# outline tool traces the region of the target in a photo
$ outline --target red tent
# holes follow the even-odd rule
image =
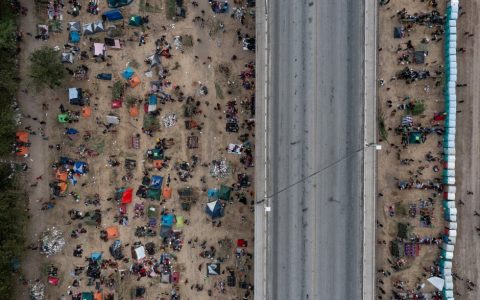
[[[123,193],[121,201],[122,204],[127,204],[132,202],[132,198],[133,190],[132,188],[127,188]]]
[[[49,276],[48,279],[49,284],[56,286],[59,284],[59,279],[57,277]]]

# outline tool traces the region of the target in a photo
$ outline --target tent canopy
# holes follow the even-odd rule
[[[128,80],[133,76],[135,72],[134,71],[131,67],[127,67],[126,69],[122,71],[122,76],[127,80]]]
[[[58,115],[57,118],[60,123],[67,123],[69,121],[69,117],[67,113],[62,113]]]
[[[69,88],[68,93],[69,91],[69,103],[73,105],[78,105],[82,106],[84,105],[83,92],[81,88]]]
[[[93,24],[93,32],[96,33],[105,31],[103,23],[100,19],[99,21],[95,21]]]
[[[106,49],[104,44],[102,43],[94,43],[94,56],[103,56],[105,55],[105,51]]]
[[[79,161],[75,162],[75,163],[73,167],[73,171],[78,174],[85,174],[87,171],[88,166],[86,162]]]
[[[232,190],[231,188],[227,186],[222,184],[218,192],[218,198],[223,200],[228,201],[230,198],[231,190]]]
[[[106,11],[102,16],[103,18],[109,21],[114,21],[123,19],[123,15],[121,13],[118,9],[113,9],[115,10]]]
[[[25,143],[29,143],[29,134],[30,133],[21,131],[16,133],[16,141],[18,142]]]
[[[108,0],[108,7],[111,8],[117,8],[131,4],[134,1],[132,0]]]
[[[435,288],[441,291],[442,290],[443,290],[444,283],[444,279],[443,279],[439,277],[431,277],[426,280],[431,283]]]
[[[70,31],[69,36],[69,38],[70,42],[74,43],[78,43],[80,40],[80,35],[78,31]]]
[[[128,204],[132,202],[133,194],[133,189],[131,188],[127,188],[123,193],[121,201],[122,204]]]
[[[116,226],[109,226],[111,227],[107,227],[105,230],[107,234],[107,238],[110,239],[117,238],[119,235],[118,227]]]
[[[63,63],[73,63],[74,61],[73,59],[73,55],[72,54],[68,52],[63,52],[65,53],[62,53],[61,59]]]
[[[208,202],[205,210],[208,215],[213,219],[223,217],[224,213],[224,210],[222,205],[220,201],[216,200],[217,201]]]
[[[69,22],[68,25],[68,30],[71,32],[80,32],[82,28],[81,23],[77,21],[78,22]]]
[[[141,83],[140,79],[137,75],[133,75],[129,81],[129,85],[133,88],[137,86]]]
[[[129,25],[136,26],[141,26],[143,23],[142,17],[137,15],[132,15],[129,20]]]
[[[83,28],[83,35],[92,35],[94,32],[93,28],[93,24],[91,23],[87,23],[82,26]]]
[[[163,181],[163,177],[161,176],[156,175],[152,176],[151,186],[149,187],[156,189],[160,189],[162,186]]]
[[[162,215],[162,225],[170,227],[172,227],[174,222],[174,215],[172,214],[166,214]]]

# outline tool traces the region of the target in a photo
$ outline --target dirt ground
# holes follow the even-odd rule
[[[457,88],[457,99],[465,102],[458,105],[457,109],[462,110],[462,117],[457,118],[457,171],[456,175],[457,183],[457,199],[461,199],[465,204],[458,206],[458,234],[453,263],[453,270],[464,280],[455,280],[455,287],[458,299],[480,299],[480,294],[477,288],[472,291],[467,290],[465,280],[470,280],[478,284],[479,279],[480,265],[479,259],[480,253],[480,237],[475,227],[480,227],[479,217],[474,215],[475,210],[480,212],[480,203],[477,198],[480,193],[480,167],[479,162],[480,144],[479,140],[480,134],[480,105],[479,101],[480,87],[478,83],[480,79],[480,53],[476,50],[480,47],[478,35],[480,29],[478,20],[480,4],[478,0],[460,2],[464,13],[457,22],[458,34],[457,47],[464,48],[467,52],[457,55],[458,70],[458,83],[467,84],[467,87]],[[463,35],[467,32],[474,33],[473,38]],[[469,196],[466,191],[470,191],[474,194]]]
[[[68,292],[94,291],[94,286],[88,286],[85,273],[75,278],[72,273],[75,266],[87,266],[85,259],[94,251],[103,251],[104,258],[111,259],[108,248],[112,242],[103,242],[99,237],[100,229],[114,224],[114,217],[119,209],[115,201],[107,201],[114,193],[116,187],[132,187],[135,192],[142,180],[144,168],[152,168],[151,162],[145,161],[145,151],[154,147],[158,138],[173,139],[174,144],[166,150],[166,155],[171,158],[167,167],[152,171],[149,175],[171,176],[172,198],[162,203],[136,197],[128,207],[129,225],[120,227],[119,238],[124,245],[140,241],[144,244],[151,241],[160,246],[160,237],[142,238],[134,236],[135,227],[146,225],[147,217],[133,219],[133,204],[138,203],[153,204],[170,210],[190,221],[183,229],[183,250],[173,253],[178,257],[172,267],[181,274],[179,285],[159,283],[159,279],[129,275],[112,290],[102,286],[105,293],[115,292],[115,299],[130,299],[131,288],[142,286],[147,289],[145,299],[169,299],[168,293],[176,288],[182,299],[209,299],[207,291],[211,290],[213,299],[241,299],[249,289],[239,288],[239,281],[253,284],[253,258],[248,254],[235,259],[236,239],[245,239],[248,243],[244,253],[253,254],[253,216],[251,202],[254,196],[252,186],[232,192],[232,201],[226,201],[225,215],[221,220],[221,227],[214,227],[203,210],[208,199],[205,188],[218,188],[222,183],[231,186],[237,181],[237,174],[244,173],[250,176],[252,182],[253,168],[245,168],[240,161],[240,155],[227,153],[226,149],[229,143],[241,144],[238,137],[242,134],[249,134],[248,140],[253,142],[253,132],[241,126],[239,133],[227,133],[225,111],[227,101],[236,100],[240,124],[251,117],[250,112],[239,103],[249,99],[255,89],[246,90],[242,86],[239,74],[245,70],[245,64],[254,60],[254,52],[243,50],[236,33],[254,35],[254,18],[247,14],[244,26],[228,14],[214,14],[206,1],[201,1],[198,8],[186,0],[187,18],[174,23],[165,18],[165,2],[150,3],[157,6],[158,12],[150,14],[145,45],[139,46],[137,35],[143,28],[125,25],[124,35],[125,47],[121,50],[107,50],[107,63],[97,63],[92,58],[82,62],[77,55],[74,65],[65,65],[72,69],[83,62],[90,68],[90,80],[79,81],[69,78],[61,88],[36,93],[27,79],[28,57],[33,50],[44,45],[62,47],[68,40],[67,22],[74,20],[84,23],[99,20],[101,16],[88,14],[83,6],[79,17],[74,18],[65,11],[71,5],[66,3],[62,21],[63,33],[53,33],[48,41],[37,40],[25,33],[35,33],[35,26],[46,21],[45,9],[38,10],[36,17],[32,0],[21,3],[29,9],[27,17],[21,18],[20,26],[25,35],[21,47],[21,91],[18,97],[24,117],[21,126],[29,126],[38,134],[32,136],[31,156],[27,159],[31,170],[24,179],[29,191],[31,221],[28,230],[30,242],[35,243],[43,230],[54,225],[65,233],[66,245],[62,253],[48,258],[36,251],[29,250],[23,263],[23,271],[28,281],[32,282],[38,279],[46,285],[46,299],[59,299]],[[167,79],[172,84],[164,91],[174,95],[173,87],[178,86],[185,96],[193,96],[202,112],[194,117],[201,129],[185,130],[183,112],[185,102],[176,101],[159,104],[161,129],[151,137],[142,133],[143,103],[138,118],[130,117],[125,104],[123,108],[113,110],[111,106],[113,82],[122,79],[120,73],[129,62],[137,61],[139,66],[134,68],[141,81],[139,86],[127,89],[126,95],[144,99],[149,88],[149,81],[157,79],[155,75],[150,79],[144,74],[148,67],[143,60],[155,52],[155,41],[162,36],[172,45],[174,35],[192,34],[194,47],[184,47],[184,54],[172,46],[170,59],[162,57],[162,66],[171,71]],[[88,161],[90,172],[80,178],[76,186],[69,185],[69,192],[77,192],[81,198],[77,204],[71,196],[54,200],[55,208],[45,211],[41,210],[42,202],[48,201],[50,193],[48,185],[54,178],[54,171],[50,166],[62,156]],[[93,136],[87,143],[79,139],[71,142],[64,136],[65,126],[55,121],[61,104],[76,112],[81,108],[68,105],[67,87],[79,87],[91,93],[90,103],[93,110],[91,117],[69,125],[84,134],[88,130]],[[84,225],[88,232],[75,239],[70,237],[70,233],[81,221],[71,221],[67,211],[74,209],[84,212],[95,208],[84,204],[85,198],[99,193],[101,199],[99,208],[103,214],[102,224],[98,228]],[[229,258],[221,264],[222,275],[206,277],[206,264],[210,259],[200,257],[200,243],[206,241],[207,247],[214,246],[220,253],[219,239],[230,238],[234,246],[228,250]],[[175,162],[191,161],[191,155],[198,155],[199,161],[188,182],[181,182],[173,168]],[[231,171],[227,177],[219,179],[210,177],[208,164],[214,160],[223,158],[230,163]],[[187,186],[193,187],[197,201],[189,211],[181,211],[177,189]],[[101,133],[104,128],[95,121],[105,122],[105,115],[113,112],[122,120],[114,132]],[[48,285],[45,269],[48,263],[58,267],[60,282],[58,286]],[[126,173],[123,163],[125,158],[136,159],[137,165],[130,182],[123,182],[121,178]],[[237,281],[236,288],[226,287],[222,294],[219,287],[226,283],[226,268],[234,269]],[[99,152],[99,156],[82,158],[74,151],[81,143]],[[168,129],[162,125],[162,117],[170,113],[176,113],[177,123]],[[129,6],[121,9],[126,18],[139,11],[141,2],[136,1]],[[217,71],[220,63],[228,64],[231,76],[229,87],[224,75]],[[187,149],[187,137],[193,134],[199,137],[199,148]],[[130,263],[119,261],[118,269],[129,269],[133,261],[126,246],[123,251]],[[130,148],[130,138],[137,133],[141,134],[139,150]],[[101,72],[112,73],[114,81],[98,81],[94,76]],[[82,36],[79,46],[91,55],[89,38]],[[225,32],[208,33],[219,20],[224,23]],[[73,257],[73,249],[80,244],[84,247],[83,257]],[[122,165],[113,168],[106,162],[114,154]],[[28,289],[18,288],[18,299],[28,299]],[[202,27],[192,21],[195,16],[203,16],[206,25]],[[200,83],[208,87],[208,95],[199,95]],[[241,192],[248,198],[247,206],[237,201]],[[102,275],[107,276],[116,272],[113,268],[102,269]],[[224,100],[216,93],[216,83],[222,89]],[[97,33],[91,38],[103,40],[105,33]],[[39,134],[41,126],[49,140],[44,140]],[[61,150],[50,149],[49,145],[61,144]],[[71,287],[74,278],[80,281],[79,287]],[[42,111],[42,103],[48,103],[48,111]],[[101,12],[106,10],[106,2],[101,1]],[[195,283],[204,288],[200,291],[194,288]],[[237,60],[231,60],[232,55],[236,55]],[[220,110],[214,109],[218,102]],[[246,299],[253,298],[252,292]],[[39,121],[46,121],[43,127]],[[204,184],[200,179],[205,176]]]
[[[379,116],[384,121],[387,137],[385,141],[379,136],[379,143],[383,147],[378,153],[377,242],[376,258],[377,280],[377,299],[394,299],[394,292],[403,297],[411,297],[413,292],[421,293],[428,297],[437,290],[426,279],[439,274],[431,269],[440,254],[440,242],[420,245],[418,256],[411,257],[394,258],[390,249],[391,242],[397,239],[397,223],[409,224],[411,236],[421,239],[428,238],[439,238],[444,227],[442,203],[442,195],[432,190],[410,188],[401,191],[398,187],[399,180],[418,180],[422,182],[441,178],[442,165],[441,160],[442,149],[441,144],[442,136],[432,133],[427,135],[426,142],[421,144],[410,144],[403,148],[401,143],[402,139],[400,134],[395,133],[395,128],[402,124],[402,116],[409,115],[405,110],[401,110],[398,106],[412,100],[423,100],[425,104],[425,112],[413,117],[413,126],[424,127],[434,127],[433,114],[444,111],[444,101],[442,93],[442,84],[436,86],[437,81],[443,84],[442,77],[414,81],[411,85],[396,77],[397,73],[407,66],[417,71],[428,70],[435,77],[435,71],[443,69],[443,41],[432,41],[432,33],[436,30],[419,24],[413,26],[402,39],[393,39],[394,28],[401,25],[397,13],[405,7],[408,15],[433,10],[427,1],[398,0],[379,7],[379,35],[378,98]],[[398,59],[403,52],[398,52],[397,48],[406,49],[409,39],[415,49],[429,52],[423,64],[401,64]],[[422,205],[426,207],[425,213],[431,215],[431,226],[425,227],[420,219]],[[443,15],[445,8],[445,1],[438,1],[439,5],[436,9]],[[427,162],[425,157],[429,151],[436,161]],[[427,43],[421,43],[424,38],[430,39]],[[438,171],[434,172],[434,167],[439,167]]]

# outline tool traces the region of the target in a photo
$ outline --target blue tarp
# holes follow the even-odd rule
[[[166,215],[162,215],[162,221],[161,225],[163,226],[172,227],[174,222],[174,215],[172,214],[164,214]]]
[[[85,162],[77,161],[79,162],[75,162],[73,169],[74,172],[78,174],[85,174],[87,165],[87,163]]]
[[[149,96],[149,105],[156,105],[157,103],[157,96],[153,94]]]
[[[69,38],[70,42],[74,43],[78,43],[80,41],[80,37],[79,32],[75,31],[70,31],[69,36]]]
[[[224,213],[224,210],[220,201],[216,200],[218,201],[215,201],[207,203],[207,205],[205,209],[205,212],[213,219],[223,217]]]
[[[76,134],[80,133],[79,132],[79,131],[73,128],[68,128],[65,133],[69,135]]]
[[[111,10],[106,12],[102,15],[102,16],[106,19],[110,21],[114,21],[123,19],[123,16],[119,10]]]
[[[153,177],[152,175],[151,186],[149,187],[156,189],[160,189],[162,186],[163,181],[163,177],[162,176],[158,176],[154,175]]]
[[[92,252],[91,257],[90,257],[93,261],[97,261],[101,260],[102,256],[102,253],[100,252]]]
[[[211,189],[208,189],[207,194],[209,198],[216,198],[217,196],[218,190],[213,188],[209,188]]]
[[[123,72],[122,70],[122,76],[127,80],[128,80],[133,76],[135,72],[134,71],[131,67],[127,67]]]

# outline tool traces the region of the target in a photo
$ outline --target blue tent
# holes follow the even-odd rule
[[[174,222],[174,215],[172,214],[164,214],[163,216],[162,214],[162,218],[161,225],[163,226],[172,227]]]
[[[123,19],[123,16],[120,11],[115,9],[116,10],[112,10],[105,12],[102,16],[102,17],[109,21],[114,21]]]
[[[156,105],[157,103],[157,96],[154,94],[153,94],[149,96],[149,105]]]
[[[155,174],[152,178],[150,187],[156,189],[160,189],[162,186],[163,181],[163,177],[161,176],[156,176]]]
[[[102,253],[100,252],[92,252],[91,257],[90,256],[91,260],[96,261],[97,261],[101,260],[102,256]]]
[[[205,209],[205,212],[213,219],[223,217],[224,213],[224,210],[222,205],[220,201],[216,200],[208,203]]]
[[[131,67],[128,67],[122,72],[122,76],[127,80],[128,80],[133,76],[135,72],[134,71]]]
[[[73,171],[78,174],[85,174],[87,170],[87,164],[86,162],[76,161],[73,167]]]
[[[207,194],[209,198],[217,198],[217,196],[218,190],[213,188],[209,188],[211,189],[208,189]]]
[[[69,36],[69,38],[70,42],[74,43],[78,43],[80,41],[80,37],[79,32],[75,31],[70,31]]]

